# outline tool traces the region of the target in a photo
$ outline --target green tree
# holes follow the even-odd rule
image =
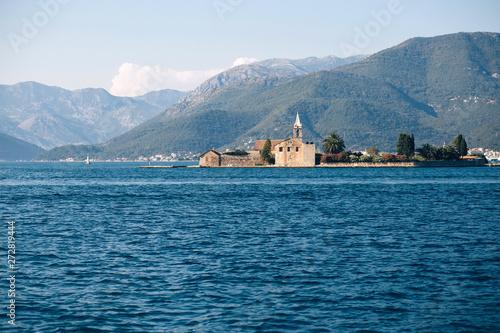
[[[426,143],[416,150],[421,156],[428,160],[431,160],[435,159],[436,151],[435,147],[434,147],[428,143]]]
[[[373,158],[373,157],[368,155],[364,155],[360,157],[360,162],[372,162]]]
[[[411,137],[410,143],[410,147],[412,154],[410,155],[406,155],[409,157],[413,156],[415,152],[415,144],[414,135],[412,132]]]
[[[359,162],[360,158],[359,156],[352,154],[353,155],[349,155],[349,160],[352,164],[353,163]]]
[[[387,153],[382,156],[384,162],[393,162],[397,161],[397,159],[396,155],[394,155],[390,153]]]
[[[261,152],[260,157],[261,155],[261,160],[265,163],[270,163],[272,158],[271,153],[271,142],[269,138],[268,138],[265,143]]]
[[[456,150],[458,152],[460,156],[466,156],[468,151],[466,142],[461,133],[453,139],[452,145]]]
[[[414,142],[414,136],[406,133],[400,133],[396,147],[397,149],[397,154],[400,155],[413,156],[414,154],[415,149]]]
[[[377,156],[379,152],[377,147],[372,147],[367,150],[367,154],[371,157]]]
[[[436,159],[441,160],[455,160],[459,159],[459,154],[454,147],[450,146],[445,146],[447,147],[443,147],[437,148],[436,153]]]
[[[338,134],[334,132],[330,132],[328,136],[323,141],[323,149],[326,154],[337,154],[342,152],[345,148],[345,144],[343,140]]]

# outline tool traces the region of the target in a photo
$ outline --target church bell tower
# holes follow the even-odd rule
[[[296,120],[294,124],[293,131],[293,138],[302,142],[302,125],[300,121],[299,115],[297,112]]]

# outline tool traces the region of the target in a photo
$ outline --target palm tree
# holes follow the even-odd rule
[[[345,145],[343,140],[338,134],[334,132],[330,132],[328,136],[328,137],[323,140],[323,149],[326,154],[337,154],[343,151],[344,151]]]

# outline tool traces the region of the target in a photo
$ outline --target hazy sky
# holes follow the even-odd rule
[[[87,87],[104,88],[116,95],[137,95],[147,91],[167,88],[183,90],[192,89],[208,77],[237,64],[277,57],[296,58],[333,55],[343,57],[357,53],[370,54],[395,45],[409,38],[419,36],[433,36],[464,31],[481,31],[500,32],[500,0],[469,0],[375,0],[369,1],[303,0],[148,0],[142,1],[120,0],[42,0],[32,1],[0,0],[0,84],[13,84],[25,81],[34,81],[73,90]]]

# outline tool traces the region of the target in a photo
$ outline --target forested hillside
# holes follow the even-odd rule
[[[451,141],[458,133],[462,133],[471,147],[500,148],[500,109],[498,104],[500,75],[500,46],[498,33],[460,33],[430,38],[415,38],[354,63],[293,78],[267,77],[252,77],[225,85],[212,92],[209,98],[197,103],[179,104],[136,128],[103,144],[91,147],[77,147],[83,151],[91,149],[100,158],[148,156],[152,154],[185,151],[201,152],[211,148],[237,148],[252,149],[255,139],[272,138],[284,138],[290,135],[295,113],[299,112],[304,128],[304,140],[319,142],[329,131],[336,131],[345,139],[347,149],[357,150],[377,146],[380,150],[394,151],[399,132],[414,133],[418,145],[427,142],[438,145]],[[68,147],[42,154],[41,158],[58,158],[69,152]]]

